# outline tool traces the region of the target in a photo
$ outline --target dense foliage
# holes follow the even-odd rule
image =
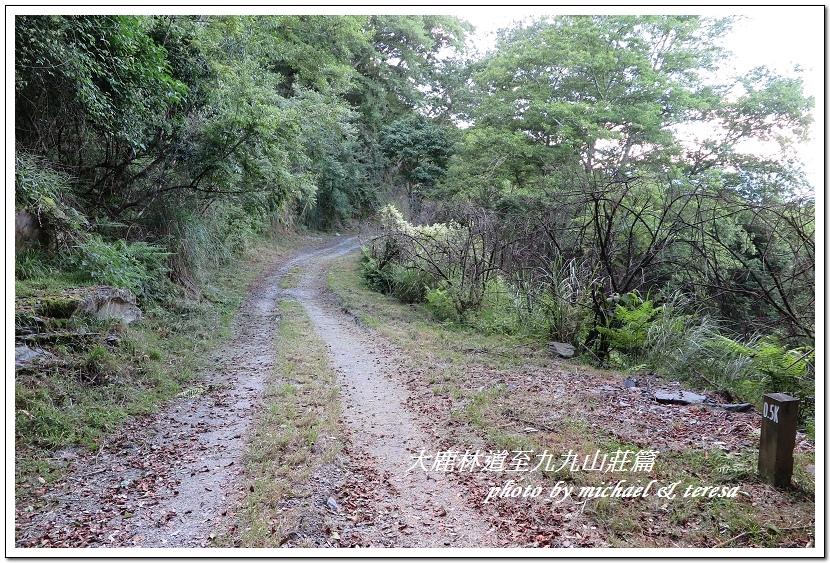
[[[442,80],[436,54],[463,42],[464,29],[457,19],[443,16],[240,16],[218,17],[168,16],[19,16],[15,18],[15,83],[18,207],[41,206],[46,199],[62,214],[83,217],[84,225],[53,221],[44,227],[85,246],[88,240],[100,245],[146,243],[172,254],[168,265],[174,280],[196,288],[200,269],[234,254],[253,235],[272,227],[302,222],[317,228],[335,227],[371,211],[383,196],[386,179],[396,167],[379,145],[388,124],[411,118],[435,96],[422,90]],[[46,182],[39,196],[31,190],[36,175],[61,174],[60,192]],[[77,251],[76,244],[59,249],[65,253]]]
[[[17,279],[68,269],[81,270],[89,281],[129,286],[147,300],[183,286],[198,293],[201,271],[236,255],[256,235],[277,227],[336,228],[379,211],[380,236],[365,250],[364,272],[370,284],[410,302],[425,302],[438,319],[571,342],[590,360],[600,364],[682,371],[745,394],[774,387],[808,397],[812,393],[815,326],[815,206],[792,148],[807,136],[813,100],[804,96],[801,81],[758,68],[744,76],[728,77],[728,54],[717,46],[732,22],[689,16],[566,16],[545,18],[501,30],[496,48],[478,59],[462,58],[466,24],[449,16],[50,16],[15,16],[16,205],[35,213],[48,238],[17,254]],[[775,158],[756,155],[751,143],[778,143]]]
[[[715,385],[743,397],[757,399],[760,391],[785,389],[808,400],[813,392],[815,222],[813,200],[791,148],[807,134],[813,100],[803,96],[801,80],[777,76],[761,67],[741,77],[727,77],[728,54],[717,47],[719,38],[729,31],[731,21],[684,16],[560,17],[542,19],[501,31],[496,49],[463,69],[463,91],[454,107],[467,127],[459,130],[441,181],[424,194],[415,223],[433,224],[431,228],[405,226],[388,211],[364,264],[368,280],[407,300],[418,294],[437,317],[497,330],[525,330],[573,344],[592,362],[621,367],[659,369]],[[747,140],[779,144],[775,158],[756,156]],[[413,279],[427,286],[416,293],[410,290]]]

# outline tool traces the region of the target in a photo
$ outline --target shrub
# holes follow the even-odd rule
[[[420,303],[425,301],[427,291],[435,284],[434,278],[426,272],[410,264],[399,264],[386,261],[382,267],[381,261],[373,256],[364,248],[361,263],[361,272],[369,287],[373,290],[393,296],[405,303]]]
[[[379,260],[373,256],[364,247],[361,262],[361,274],[367,283],[370,289],[383,293],[390,294],[393,286],[393,278],[391,264],[387,264],[381,265]]]
[[[122,239],[107,243],[96,233],[76,247],[75,266],[84,271],[92,282],[130,289],[137,297],[148,298],[162,292],[166,271],[165,260],[170,254],[153,245],[143,242],[128,243]]]
[[[452,296],[458,314],[479,309],[486,285],[496,270],[495,266],[488,262],[489,249],[481,239],[482,234],[468,225],[464,226],[453,222],[418,226],[410,224],[394,206],[388,205],[378,212],[380,233],[366,248],[365,252],[377,262],[369,264],[369,277],[383,271],[391,262],[391,293],[401,296],[403,301],[416,302],[425,298],[423,288],[436,289],[438,283],[444,283],[453,288]],[[368,280],[370,284],[374,283],[386,281],[382,276],[380,280]],[[469,224],[478,224],[472,218]]]
[[[496,276],[487,283],[481,306],[475,315],[466,320],[479,331],[486,334],[497,334],[512,335],[524,330],[533,330],[532,319],[525,310],[524,301],[517,293],[514,287],[500,276]]]
[[[458,321],[459,317],[452,294],[451,290],[436,288],[426,292],[427,307],[436,319],[440,321]]]
[[[425,300],[428,290],[435,285],[434,278],[428,273],[418,268],[411,265],[397,265],[392,265],[392,286],[391,293],[397,298],[405,303],[420,303]]]
[[[597,326],[599,333],[606,337],[611,349],[617,351],[632,360],[641,355],[645,346],[650,327],[660,316],[662,309],[655,306],[651,300],[641,298],[637,292],[632,292],[619,297],[615,304],[608,327]]]
[[[814,412],[815,376],[814,362],[815,350],[811,348],[788,349],[775,339],[767,337],[742,340],[724,335],[723,330],[712,318],[705,314],[678,293],[668,298],[662,306],[659,316],[650,324],[643,350],[643,360],[651,367],[666,375],[705,384],[726,392],[743,401],[758,403],[766,392],[784,392],[802,400],[801,420],[808,423]]]
[[[723,357],[738,359],[743,368],[735,383],[736,390],[753,402],[759,402],[764,394],[774,392],[785,393],[801,400],[800,419],[803,423],[814,414],[815,400],[815,376],[814,369],[815,349],[809,348],[786,349],[777,339],[767,336],[746,343],[731,339],[724,336],[720,336],[712,342],[712,349],[721,353]]]

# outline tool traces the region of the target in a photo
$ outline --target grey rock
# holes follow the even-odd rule
[[[628,388],[634,387],[638,387],[638,381],[635,379],[630,378],[626,378],[623,382],[623,387]]]
[[[41,359],[49,360],[55,358],[55,356],[49,352],[38,348],[32,349],[25,345],[15,347],[15,368],[19,368]]]
[[[549,342],[549,351],[550,355],[554,356],[558,356],[564,358],[572,358],[575,352],[575,348],[571,344],[556,342]]]
[[[721,409],[732,412],[744,412],[748,411],[752,409],[752,404],[748,403],[741,404],[724,404],[718,405]]]
[[[703,403],[708,401],[707,397],[688,391],[681,390],[677,391],[657,391],[654,396],[658,403],[671,404],[686,405]]]
[[[340,508],[338,504],[334,498],[330,496],[329,496],[326,502],[326,506],[331,510],[335,512],[339,512]]]
[[[619,388],[608,385],[604,385],[596,388],[590,388],[586,390],[589,392],[595,394],[606,394],[615,392],[620,390]]]
[[[37,214],[27,209],[22,209],[15,212],[15,249],[35,246],[48,243],[49,235],[41,223]]]
[[[110,318],[120,319],[129,324],[142,319],[142,312],[136,305],[136,299],[129,290],[115,287],[100,287],[93,292],[85,296],[78,305],[74,314],[91,316],[99,319]]]

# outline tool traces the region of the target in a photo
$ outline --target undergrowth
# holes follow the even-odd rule
[[[360,262],[360,274],[369,288],[393,297],[402,303],[413,304],[443,326],[468,329],[486,335],[502,335],[540,344],[552,339],[575,345],[579,362],[629,372],[658,372],[665,377],[704,389],[720,392],[731,401],[761,405],[764,393],[781,392],[800,399],[799,422],[814,437],[815,401],[815,348],[811,346],[794,347],[770,335],[758,335],[748,338],[734,335],[700,306],[679,292],[668,295],[643,295],[635,291],[605,299],[603,319],[598,320],[591,305],[591,289],[585,269],[574,261],[552,265],[537,287],[521,279],[509,279],[497,272],[478,282],[477,299],[469,302],[461,288],[467,284],[462,274],[450,276],[450,266],[443,270],[444,279],[431,273],[440,259],[427,259],[420,255],[413,257],[401,250],[412,239],[420,237],[434,244],[442,238],[428,230],[446,226],[414,227],[397,217],[397,238],[389,234],[364,247]]]
[[[436,299],[418,304],[405,304],[393,297],[373,291],[362,274],[364,268],[355,257],[345,257],[331,267],[328,286],[338,295],[343,306],[405,351],[409,358],[404,369],[415,397],[428,395],[418,389],[429,389],[439,404],[451,404],[446,421],[436,420],[442,446],[466,449],[549,452],[611,453],[620,450],[639,451],[645,446],[619,441],[605,427],[597,426],[590,413],[600,408],[615,408],[599,395],[581,394],[567,388],[567,383],[555,383],[553,388],[545,385],[547,377],[592,381],[590,385],[619,384],[624,374],[599,370],[588,365],[547,358],[543,340],[526,331],[488,330],[468,320],[436,322]],[[681,498],[594,499],[583,505],[552,507],[557,515],[585,519],[585,526],[598,526],[612,547],[762,547],[803,546],[813,541],[814,484],[809,472],[812,454],[797,454],[793,489],[776,491],[757,477],[757,453],[750,446],[734,451],[690,448],[661,451],[651,472],[616,474],[582,471],[524,475],[522,486],[541,484],[549,489],[558,479],[575,488],[598,486],[611,480],[656,481],[662,486],[676,482],[682,484]],[[675,312],[655,314],[656,307],[650,305],[641,314],[624,315],[631,323],[622,339],[629,343],[656,340],[657,332],[644,330],[638,319],[678,320]],[[735,498],[682,497],[687,487],[740,487]],[[757,362],[780,360],[779,356],[759,354],[751,359]],[[625,305],[639,309],[644,301],[631,299]],[[783,507],[774,514],[767,512],[770,503]],[[498,505],[494,510],[501,516],[511,507]],[[670,358],[670,346],[662,357]],[[505,308],[508,299],[497,305]]]

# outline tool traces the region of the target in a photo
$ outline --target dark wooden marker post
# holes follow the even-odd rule
[[[793,453],[795,445],[796,428],[798,415],[798,399],[781,393],[770,393],[763,396],[763,403],[758,470],[762,479],[776,486],[790,486],[793,470]]]

